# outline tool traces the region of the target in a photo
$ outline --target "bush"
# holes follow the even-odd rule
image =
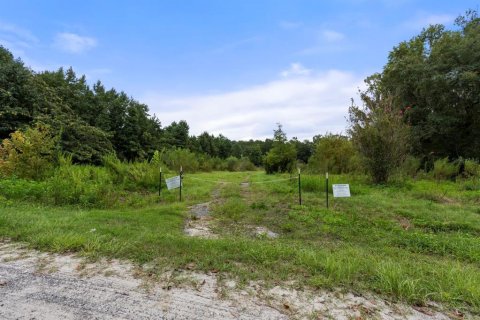
[[[318,173],[330,172],[336,174],[351,172],[355,170],[355,164],[352,160],[355,156],[356,153],[350,140],[345,136],[329,134],[318,138],[315,142],[315,147],[313,155],[310,158],[308,162],[308,171]]]
[[[4,139],[0,147],[0,174],[5,177],[14,176],[22,178],[38,180],[45,178],[50,170],[54,167],[55,153],[55,148],[57,140],[51,133],[48,127],[41,125],[37,125],[33,128],[28,128],[25,132],[21,131],[16,131],[10,135],[10,139]]]
[[[115,155],[110,155],[103,158],[104,167],[109,171],[115,184],[120,186],[127,190],[155,189],[158,187],[159,171],[161,166],[164,173],[168,171],[165,164],[164,166],[155,156],[150,162],[145,161],[141,162],[128,163],[120,161]]]
[[[72,165],[71,158],[59,166],[52,177],[47,180],[46,196],[48,196],[45,202],[51,202],[56,205],[80,205],[86,207],[111,207],[117,200],[114,190],[114,186],[111,175],[106,168],[87,165]]]
[[[445,179],[453,180],[457,175],[458,175],[460,166],[459,162],[449,162],[449,161],[448,157],[434,161],[434,167],[432,173],[434,178],[438,180]]]
[[[236,171],[237,167],[238,159],[232,155],[225,160],[226,166],[226,170],[231,171],[229,172]]]
[[[194,153],[187,149],[174,148],[169,150],[163,151],[161,156],[162,162],[166,164],[172,171],[178,172],[182,166],[184,172],[188,172],[192,173],[198,171],[200,167],[200,164],[198,160],[198,156]]]
[[[412,156],[407,156],[400,168],[400,173],[403,175],[410,177],[415,177],[420,168],[421,164],[421,160],[417,158]]]
[[[248,157],[242,157],[239,161],[238,165],[237,166],[237,171],[253,171],[257,170],[257,168]]]
[[[464,162],[464,173],[463,171],[464,176],[469,177],[473,177],[480,178],[480,165],[477,161],[470,159],[466,159]]]
[[[265,170],[267,174],[271,174],[279,172],[292,172],[295,167],[297,154],[296,149],[294,144],[290,142],[287,142],[286,134],[282,131],[282,127],[279,123],[278,129],[274,131],[274,139],[273,146],[267,154],[264,162],[265,166]]]
[[[384,96],[380,93],[375,85],[375,79],[367,79],[367,83],[371,86],[366,92],[360,93],[364,104],[363,108],[353,105],[349,108],[349,114],[350,126],[349,131],[354,145],[362,156],[365,166],[375,183],[383,183],[387,182],[390,176],[403,162],[409,151],[410,139],[410,128],[404,123],[404,119],[393,109],[393,98]]]

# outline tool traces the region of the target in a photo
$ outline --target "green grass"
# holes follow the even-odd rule
[[[185,201],[181,203],[175,202],[177,191],[165,191],[160,201],[154,190],[136,194],[137,203],[125,203],[114,209],[89,209],[76,206],[53,206],[32,198],[20,198],[3,191],[0,201],[0,236],[29,243],[35,249],[58,252],[76,252],[89,258],[107,257],[129,259],[139,264],[151,263],[158,274],[170,268],[182,268],[193,261],[200,271],[217,270],[242,282],[260,279],[271,285],[294,279],[299,286],[318,288],[341,288],[358,291],[372,291],[391,299],[420,305],[429,300],[480,314],[480,192],[466,188],[462,182],[406,181],[383,186],[369,185],[364,177],[332,176],[331,183],[351,183],[352,197],[347,199],[332,199],[330,209],[325,209],[324,179],[318,176],[302,176],[304,206],[298,206],[297,180],[264,182],[289,178],[289,175],[267,176],[260,172],[236,173],[212,173],[185,175],[183,194]],[[221,235],[219,239],[189,238],[183,234],[183,227],[188,214],[188,205],[209,200],[213,193],[217,197],[212,212],[215,232]],[[254,236],[251,229],[256,226],[264,226],[281,235],[276,239]],[[33,194],[41,189],[37,183],[22,181],[22,188],[30,188]],[[241,186],[240,182],[250,182],[250,186]]]

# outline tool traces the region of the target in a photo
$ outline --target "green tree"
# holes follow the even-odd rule
[[[475,11],[468,11],[465,16],[460,16],[456,21],[457,30],[446,30],[443,25],[433,25],[426,28],[417,36],[396,46],[390,54],[382,74],[378,75],[380,89],[391,96],[398,112],[404,114],[404,120],[412,126],[412,139],[416,153],[426,158],[433,153],[436,158],[480,158],[480,19]]]
[[[169,126],[165,127],[163,131],[162,144],[164,146],[180,148],[185,148],[188,146],[189,134],[189,127],[185,119],[180,121],[171,123]]]
[[[297,159],[306,164],[313,153],[314,146],[313,143],[308,140],[300,141],[295,137],[290,140],[294,144],[297,151]]]
[[[23,62],[19,59],[15,60],[12,54],[6,49],[0,45],[0,139],[7,138],[13,132],[21,128],[28,126],[34,119],[36,115],[37,98],[35,90],[32,72],[24,66]]]
[[[410,128],[405,123],[402,115],[397,112],[394,106],[392,97],[388,96],[384,96],[377,86],[376,77],[367,79],[368,89],[360,94],[363,102],[363,108],[353,104],[349,109],[349,113],[350,127],[348,131],[352,138],[353,145],[358,151],[364,160],[365,166],[375,183],[382,183],[387,182],[389,177],[395,168],[402,164],[408,154],[410,145]]]
[[[88,163],[100,165],[104,156],[115,152],[107,134],[99,128],[84,124],[78,121],[76,121],[64,125],[61,134],[60,144],[62,151],[71,155],[74,162],[79,163]]]
[[[285,132],[283,132],[281,124],[278,124],[278,128],[274,132],[273,146],[267,154],[265,158],[265,169],[267,174],[270,174],[278,172],[292,172],[295,167],[297,154],[295,147],[293,143],[287,141],[287,137]]]
[[[356,153],[352,143],[348,137],[334,134],[327,134],[324,136],[317,136],[315,140],[315,147],[313,155],[310,158],[308,162],[308,167],[311,172],[329,172],[338,174],[341,173],[346,173],[354,170],[354,162],[356,155]]]

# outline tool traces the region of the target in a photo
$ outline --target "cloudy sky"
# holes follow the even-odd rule
[[[416,35],[428,24],[442,23],[451,28],[455,17],[470,8],[478,10],[478,1],[350,0],[325,1],[315,0],[257,0],[95,1],[46,1],[0,0],[0,43],[36,71],[72,66],[77,73],[86,75],[91,84],[99,79],[107,86],[122,90],[150,107],[151,114],[155,113],[164,126],[174,121],[187,120],[194,135],[206,131],[216,134],[222,133],[231,139],[270,138],[276,123],[282,123],[289,137],[310,138],[316,134],[345,132],[347,111],[351,98],[358,100],[357,92],[366,76],[381,70],[393,46]]]

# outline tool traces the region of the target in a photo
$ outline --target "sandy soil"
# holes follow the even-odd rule
[[[454,315],[441,313],[434,307],[417,310],[405,305],[388,302],[373,296],[368,297],[355,295],[351,293],[331,292],[312,292],[288,288],[288,286],[267,288],[260,283],[252,283],[246,287],[239,288],[234,280],[226,280],[219,274],[201,274],[186,270],[167,273],[159,279],[153,280],[145,276],[148,272],[148,265],[141,268],[126,262],[113,260],[109,261],[104,260],[92,263],[71,255],[60,255],[43,253],[27,249],[20,244],[4,242],[0,244],[0,319],[267,319],[448,319]]]

